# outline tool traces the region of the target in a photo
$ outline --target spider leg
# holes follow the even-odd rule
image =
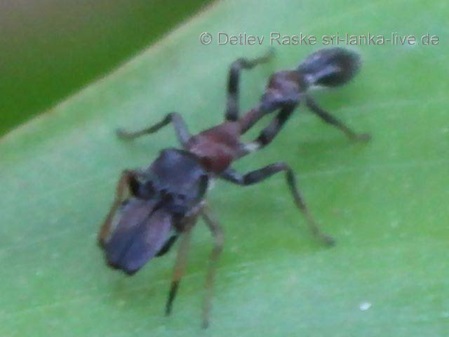
[[[125,139],[134,139],[139,137],[143,135],[155,133],[172,122],[178,141],[185,147],[187,143],[191,136],[185,123],[183,119],[179,113],[173,112],[166,115],[163,120],[155,124],[143,129],[135,131],[127,131],[122,129],[118,129],[117,132],[118,137]]]
[[[334,239],[330,236],[322,232],[319,225],[311,214],[307,205],[299,190],[295,176],[291,168],[285,163],[281,162],[277,162],[247,173],[242,175],[232,169],[229,169],[222,173],[220,177],[232,183],[243,186],[247,186],[261,182],[277,173],[284,172],[287,184],[293,197],[295,203],[297,207],[304,215],[311,232],[320,240],[327,245],[331,245],[334,244]]]
[[[276,115],[267,127],[264,128],[256,139],[250,143],[244,144],[240,154],[240,158],[241,157],[258,150],[268,145],[277,135],[289,118],[297,106],[292,104],[293,105],[284,105],[281,109]]]
[[[124,200],[127,193],[132,189],[131,185],[137,175],[137,171],[128,170],[124,170],[121,175],[117,184],[116,189],[115,198],[113,203],[101,227],[97,237],[98,243],[100,246],[104,246],[105,242],[106,242],[111,230],[112,220],[117,210],[120,206]]]
[[[170,315],[172,310],[174,300],[177,294],[178,288],[185,271],[187,265],[187,261],[191,238],[191,230],[193,226],[194,222],[187,226],[184,232],[182,232],[180,239],[180,243],[178,249],[175,265],[173,271],[172,279],[170,287],[169,293],[166,304],[165,312],[166,316]]]
[[[251,69],[257,65],[267,62],[274,56],[274,50],[270,49],[266,54],[260,57],[252,59],[240,58],[235,61],[231,64],[228,77],[227,92],[227,106],[225,114],[225,120],[230,121],[234,121],[238,120],[239,116],[239,97],[240,73],[242,69],[246,70]]]
[[[210,230],[214,239],[214,247],[211,253],[209,261],[209,265],[207,275],[205,287],[206,292],[204,300],[203,311],[203,322],[202,324],[203,328],[207,328],[209,324],[209,319],[212,303],[214,281],[216,272],[217,264],[220,255],[223,249],[224,238],[223,231],[220,225],[217,220],[213,218],[207,209],[203,209],[202,216],[203,219]]]
[[[370,135],[366,133],[357,133],[354,131],[341,121],[325,110],[318,105],[312,97],[306,95],[306,104],[308,108],[325,122],[336,127],[342,131],[350,140],[355,141],[360,141],[365,142],[370,140]]]

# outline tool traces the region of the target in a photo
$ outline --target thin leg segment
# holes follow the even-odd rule
[[[275,174],[281,172],[285,172],[286,181],[296,205],[304,215],[307,221],[307,223],[310,229],[315,236],[326,244],[330,245],[334,244],[334,239],[321,231],[320,227],[311,214],[307,205],[299,190],[293,171],[286,163],[278,162],[242,175],[231,169],[226,170],[221,176],[224,179],[238,185],[245,186],[255,184],[261,182]]]
[[[345,134],[350,140],[357,141],[367,141],[371,138],[369,134],[363,133],[359,134],[354,131],[342,122],[325,110],[318,106],[314,99],[309,96],[306,96],[306,104],[309,109],[318,116],[325,122],[336,127],[345,133]]]
[[[227,109],[225,115],[225,119],[228,121],[236,121],[239,117],[239,95],[240,73],[242,69],[251,69],[257,65],[269,61],[274,55],[274,50],[270,49],[266,54],[260,57],[253,59],[240,58],[232,63],[229,72],[227,91],[228,91],[227,100]]]
[[[205,222],[210,230],[214,239],[214,247],[210,256],[209,265],[206,281],[205,288],[206,293],[205,295],[203,309],[203,318],[202,327],[206,329],[209,325],[209,319],[212,303],[213,291],[215,275],[216,273],[217,263],[223,249],[224,235],[220,225],[217,220],[212,217],[207,209],[205,208],[202,213],[202,217]]]
[[[262,130],[258,137],[254,141],[244,145],[244,149],[242,151],[242,156],[258,150],[264,147],[270,143],[277,135],[289,118],[295,109],[296,105],[286,105],[280,110],[267,127]]]
[[[173,272],[172,281],[170,287],[169,293],[166,304],[165,313],[167,316],[171,314],[173,303],[177,294],[180,282],[184,274],[187,264],[191,235],[191,230],[192,226],[188,226],[185,232],[181,233],[181,239],[177,254],[176,260]]]
[[[104,246],[110,233],[112,222],[112,220],[117,210],[120,206],[124,200],[126,195],[129,194],[130,189],[132,184],[136,177],[137,172],[130,170],[126,170],[122,172],[122,173],[117,184],[116,189],[115,198],[111,207],[101,227],[97,237],[98,243],[100,246]]]
[[[172,122],[178,141],[185,147],[187,143],[191,136],[185,123],[183,119],[179,113],[173,112],[166,115],[163,120],[153,125],[138,131],[128,131],[121,129],[117,129],[117,134],[120,138],[125,139],[134,139],[139,137],[143,135],[155,133]]]

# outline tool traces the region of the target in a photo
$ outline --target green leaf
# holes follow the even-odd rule
[[[321,40],[324,34],[414,35],[420,42],[414,45],[386,42],[380,45],[356,45],[365,63],[356,80],[340,90],[315,92],[316,100],[358,131],[370,132],[374,139],[368,144],[351,144],[340,132],[300,109],[270,147],[239,162],[235,167],[244,172],[282,159],[294,167],[311,210],[327,232],[337,239],[337,246],[328,249],[315,242],[306,228],[304,218],[294,207],[282,176],[245,189],[218,182],[208,200],[227,233],[224,253],[219,263],[211,326],[204,334],[223,336],[443,336],[449,324],[449,272],[447,267],[449,178],[447,173],[449,136],[447,78],[448,3],[439,0],[429,3],[414,1],[356,3],[348,1],[220,1],[115,72],[0,140],[0,174],[2,221],[0,229],[0,257],[3,263],[0,285],[0,336],[197,336],[200,332],[200,318],[205,272],[212,243],[208,231],[200,221],[195,231],[188,270],[182,284],[171,318],[162,316],[175,253],[153,261],[132,278],[107,268],[96,244],[96,233],[112,201],[120,170],[148,165],[162,148],[176,145],[172,129],[126,144],[116,139],[113,132],[117,126],[136,128],[158,121],[169,111],[181,111],[193,133],[221,122],[225,103],[226,76],[229,64],[239,56],[254,57],[268,50],[270,31],[286,35],[307,34]],[[256,103],[269,75],[275,70],[292,68],[322,44],[276,46],[276,60],[243,74],[242,105],[246,110]],[[230,34],[246,33],[265,37],[261,46],[218,45],[218,32]],[[432,46],[421,45],[421,35],[437,35],[440,44]],[[210,32],[215,40],[207,47],[198,41],[201,32]]]
[[[154,0],[117,0],[113,1],[103,0],[89,2],[75,1],[42,0],[27,2],[15,2],[13,6],[9,1],[0,1],[0,75],[0,136],[75,92],[93,80],[101,77],[143,49],[148,44],[156,41],[176,25],[211,0],[198,0],[180,1],[167,6],[166,1]]]

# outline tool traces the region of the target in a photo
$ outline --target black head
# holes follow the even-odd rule
[[[147,262],[156,256],[160,256],[166,253],[175,241],[178,234],[182,230],[188,217],[194,218],[201,208],[200,203],[204,199],[208,184],[208,175],[195,156],[188,152],[175,149],[168,149],[162,151],[156,160],[144,171],[137,175],[130,185],[131,197],[124,201],[112,220],[111,232],[103,244],[107,262],[111,267],[119,269],[130,275],[136,272]]]
[[[361,64],[360,55],[353,51],[338,47],[333,48],[321,49],[307,57],[306,60],[299,65],[298,70],[310,85],[319,85],[331,87],[339,86],[344,84],[351,80],[358,72]]]
[[[200,202],[204,197],[208,186],[209,176],[202,166],[198,158],[189,152],[177,149],[166,149],[161,152],[156,160],[140,176],[134,186],[133,191],[136,197],[144,199],[155,200],[159,200],[159,207],[163,208],[174,215],[184,216]]]

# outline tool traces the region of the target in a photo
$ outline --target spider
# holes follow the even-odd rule
[[[309,56],[296,70],[279,72],[272,75],[264,94],[256,107],[241,115],[239,111],[239,81],[241,69],[250,69],[269,60],[274,55],[271,51],[263,56],[253,59],[237,59],[230,67],[228,83],[227,104],[224,122],[195,135],[191,135],[181,115],[175,112],[169,113],[159,122],[147,128],[134,132],[118,130],[118,137],[128,140],[156,132],[167,125],[173,126],[181,148],[165,148],[147,168],[123,171],[117,184],[115,199],[98,234],[98,242],[109,265],[130,275],[134,274],[153,258],[166,254],[179,238],[180,242],[165,310],[166,314],[170,314],[186,265],[191,232],[199,217],[203,219],[214,237],[214,246],[210,258],[206,281],[202,318],[202,327],[208,327],[216,265],[222,251],[224,238],[220,224],[211,214],[206,201],[207,192],[213,180],[219,178],[240,186],[257,184],[278,173],[283,173],[296,206],[303,214],[312,233],[325,244],[331,245],[335,242],[332,237],[322,232],[301,195],[293,170],[284,162],[276,162],[244,174],[239,173],[232,168],[232,163],[238,159],[262,148],[273,140],[298,104],[304,99],[309,108],[324,120],[338,127],[350,138],[356,140],[365,140],[369,137],[364,134],[358,135],[318,106],[307,92],[312,85],[336,86],[346,83],[354,76],[359,67],[359,56],[342,48],[322,49]],[[240,138],[264,116],[279,110],[269,125],[263,129],[254,141],[245,144]]]

